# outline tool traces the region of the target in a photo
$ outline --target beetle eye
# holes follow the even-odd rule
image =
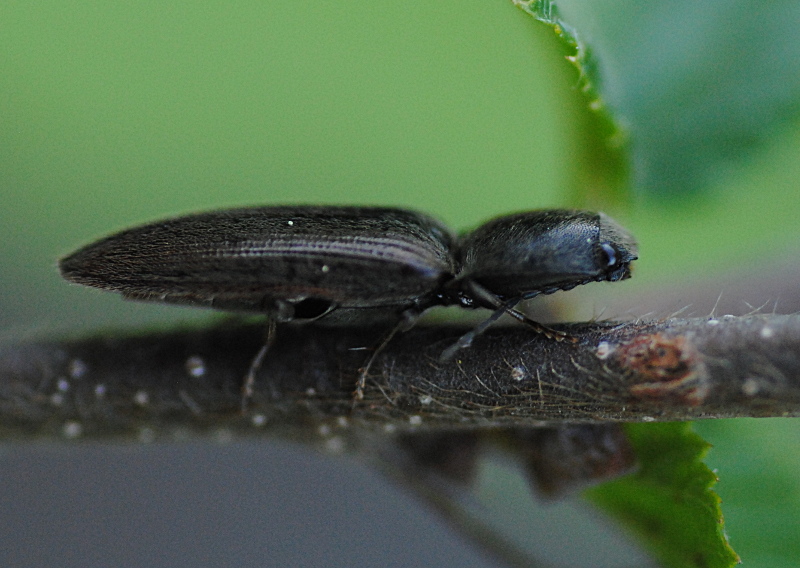
[[[607,265],[605,266],[611,267],[617,264],[617,252],[615,248],[611,245],[607,243],[603,243],[599,246],[601,246],[602,253],[602,257]]]

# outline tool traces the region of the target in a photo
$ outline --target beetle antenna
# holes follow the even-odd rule
[[[243,383],[241,391],[242,398],[241,403],[241,409],[242,413],[246,412],[249,403],[253,395],[256,376],[257,372],[261,368],[264,358],[274,342],[276,333],[276,323],[273,319],[269,319],[268,323],[266,339],[264,343],[252,361]]]

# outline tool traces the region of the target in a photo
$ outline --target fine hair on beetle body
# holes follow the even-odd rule
[[[637,258],[637,246],[632,236],[604,213],[562,209],[530,211],[498,217],[458,237],[440,222],[422,213],[401,208],[316,206],[268,206],[219,210],[173,218],[127,229],[86,246],[59,261],[60,273],[69,281],[120,293],[127,299],[172,303],[239,312],[262,313],[269,317],[267,340],[252,362],[243,386],[243,408],[253,393],[255,374],[274,339],[277,325],[288,322],[317,322],[332,325],[385,321],[394,325],[366,362],[356,383],[355,400],[361,399],[370,365],[397,332],[412,327],[423,311],[435,306],[457,305],[467,308],[488,308],[494,313],[442,353],[445,362],[506,313],[552,340],[575,341],[567,334],[542,326],[515,309],[520,301],[595,281],[615,281],[630,277],[630,263]]]

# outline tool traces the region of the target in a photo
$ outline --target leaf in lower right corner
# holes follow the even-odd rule
[[[739,558],[729,545],[725,535],[719,497],[712,489],[717,480],[715,475],[702,461],[710,445],[694,432],[690,423],[665,423],[661,424],[629,424],[626,429],[638,456],[640,465],[638,472],[586,491],[589,500],[613,516],[638,537],[643,544],[663,566],[670,568],[729,568],[739,563]]]

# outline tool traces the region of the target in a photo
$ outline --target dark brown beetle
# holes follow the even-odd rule
[[[319,320],[331,324],[393,319],[400,322],[378,348],[376,354],[398,330],[412,326],[418,315],[434,305],[492,308],[494,314],[442,354],[445,360],[465,346],[505,312],[554,339],[571,340],[570,336],[539,325],[514,308],[522,300],[594,281],[616,281],[630,276],[630,263],[638,257],[634,239],[605,214],[571,210],[540,210],[497,218],[458,239],[441,223],[421,213],[393,208],[287,206],[231,209],[178,217],[125,230],[81,249],[60,261],[61,274],[70,281],[121,293],[125,298],[267,314],[270,324],[267,344],[255,359],[244,388],[246,399],[252,391],[253,376],[272,339],[276,322]],[[374,354],[360,377],[356,396],[361,397],[363,382]]]

